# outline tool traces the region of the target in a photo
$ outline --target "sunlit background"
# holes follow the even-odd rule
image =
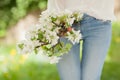
[[[38,54],[36,56],[35,54],[25,55],[17,54],[16,47],[16,43],[21,40],[24,39],[24,35],[27,28],[31,25],[37,23],[39,16],[41,12],[42,11],[46,9],[47,0],[0,0],[0,80],[60,80],[55,64],[49,64],[46,58],[45,57]],[[117,21],[113,22],[112,25],[112,40],[110,48],[108,54],[106,58],[105,64],[102,73],[102,80],[120,80],[120,37],[120,0],[115,0],[115,14],[117,18]]]

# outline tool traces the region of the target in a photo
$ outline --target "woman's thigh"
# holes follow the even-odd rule
[[[105,21],[99,20],[93,17],[88,16],[84,18],[82,22],[77,26],[74,27],[79,27],[75,29],[80,29],[81,31],[82,36],[83,40],[82,49],[82,59],[81,63],[82,61],[81,68],[82,76],[82,80],[100,80],[100,77],[101,73],[105,58],[108,52],[110,45],[112,33],[112,29],[111,22],[109,21]]]

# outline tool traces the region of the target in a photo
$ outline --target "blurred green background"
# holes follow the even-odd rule
[[[27,28],[29,26],[37,22],[40,12],[46,9],[47,0],[0,0],[0,80],[60,80],[57,70],[56,65],[54,64],[50,64],[44,59],[38,55],[31,54],[29,55],[23,55],[17,54],[16,49],[16,42],[22,39],[25,31]],[[118,19],[118,21],[113,22],[112,25],[112,40],[110,48],[108,54],[106,58],[105,64],[103,68],[102,75],[102,80],[120,80],[120,59],[119,61],[120,55],[120,17],[119,19],[120,13],[120,4],[117,3],[120,1],[116,0],[115,11],[115,13]]]

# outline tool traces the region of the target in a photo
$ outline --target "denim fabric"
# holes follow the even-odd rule
[[[83,20],[78,23],[74,23],[72,27],[76,30],[81,30],[82,38],[83,43],[82,46],[80,46],[81,42],[81,41],[73,46],[70,51],[66,54],[62,55],[62,59],[56,65],[60,78],[60,80],[100,80],[101,75],[102,71],[102,70],[106,56],[108,52],[111,41],[112,28],[111,21],[107,20],[107,21],[100,20],[88,15],[84,13]],[[68,43],[70,42],[69,40],[65,38],[61,38],[60,40],[66,42],[64,43]],[[83,47],[82,48],[82,59],[80,59],[80,47]]]

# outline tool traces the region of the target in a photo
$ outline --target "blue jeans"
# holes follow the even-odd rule
[[[74,45],[73,46],[70,51],[66,54],[62,55],[62,59],[56,65],[60,78],[60,80],[100,80],[101,75],[102,71],[102,70],[106,56],[108,52],[111,40],[112,27],[111,23],[112,22],[108,20],[106,21],[102,21],[104,20],[97,19],[91,16],[84,13],[83,19],[82,21],[78,23],[74,23],[72,27],[76,30],[81,30],[82,38],[81,40],[83,40],[82,49],[82,59],[80,59],[80,42]],[[62,41],[66,43],[67,43],[71,42],[69,40],[65,38],[61,38]]]

